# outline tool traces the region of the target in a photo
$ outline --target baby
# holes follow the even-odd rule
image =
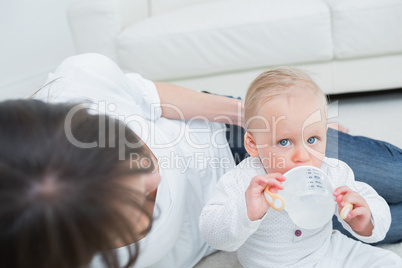
[[[394,253],[353,240],[332,229],[331,219],[323,227],[315,229],[303,229],[294,224],[285,210],[277,211],[270,207],[264,196],[264,189],[269,185],[271,193],[283,189],[282,182],[287,179],[282,175],[296,166],[313,166],[321,169],[329,177],[339,209],[333,212],[349,232],[358,239],[367,243],[372,243],[382,240],[387,233],[391,220],[389,208],[386,202],[367,184],[355,181],[352,170],[342,161],[325,157],[327,122],[326,97],[308,75],[298,69],[282,68],[262,73],[253,81],[248,90],[245,102],[245,118],[246,122],[245,147],[250,156],[221,178],[214,195],[204,208],[200,217],[200,227],[204,238],[208,244],[219,250],[237,251],[239,262],[245,267],[402,267],[402,260]],[[347,203],[352,203],[354,208],[343,221],[338,214]]]

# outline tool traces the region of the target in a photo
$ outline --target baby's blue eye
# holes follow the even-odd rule
[[[279,141],[279,145],[285,147],[285,146],[289,146],[290,145],[290,141],[288,139],[284,139]]]
[[[307,141],[307,143],[312,144],[314,144],[319,140],[315,137],[310,137]]]

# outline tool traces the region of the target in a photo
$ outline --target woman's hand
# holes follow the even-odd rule
[[[354,231],[360,235],[365,236],[371,236],[372,232],[374,228],[371,221],[371,212],[369,207],[365,199],[358,193],[353,191],[347,186],[343,186],[336,189],[333,194],[336,198],[338,205],[339,209],[339,213],[346,204],[350,203],[353,205],[353,209],[349,213],[345,219],[344,219]]]
[[[271,173],[273,174],[261,175],[253,177],[247,189],[245,194],[246,200],[247,213],[248,217],[251,221],[254,221],[262,218],[270,207],[264,196],[264,189],[268,186],[270,186],[270,191],[274,193],[278,193],[276,192],[283,189],[282,182],[286,180],[286,179],[282,174],[278,173]]]

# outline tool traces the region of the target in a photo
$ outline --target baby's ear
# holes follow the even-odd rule
[[[255,140],[252,134],[248,132],[246,132],[244,138],[244,144],[245,148],[249,155],[253,157],[257,157],[259,155],[256,144]]]

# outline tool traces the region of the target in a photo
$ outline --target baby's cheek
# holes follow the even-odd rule
[[[287,158],[281,157],[272,157],[270,158],[266,158],[263,160],[263,164],[267,173],[278,173],[282,174],[286,173],[290,168],[293,165],[285,159]]]
[[[318,168],[322,168],[321,167],[324,161],[325,157],[325,148],[315,148],[317,149],[312,152],[311,153],[312,157],[312,161],[313,165],[314,166]]]
[[[323,158],[313,160],[313,166],[318,168],[321,169],[322,163],[323,165],[324,157],[321,157]]]

